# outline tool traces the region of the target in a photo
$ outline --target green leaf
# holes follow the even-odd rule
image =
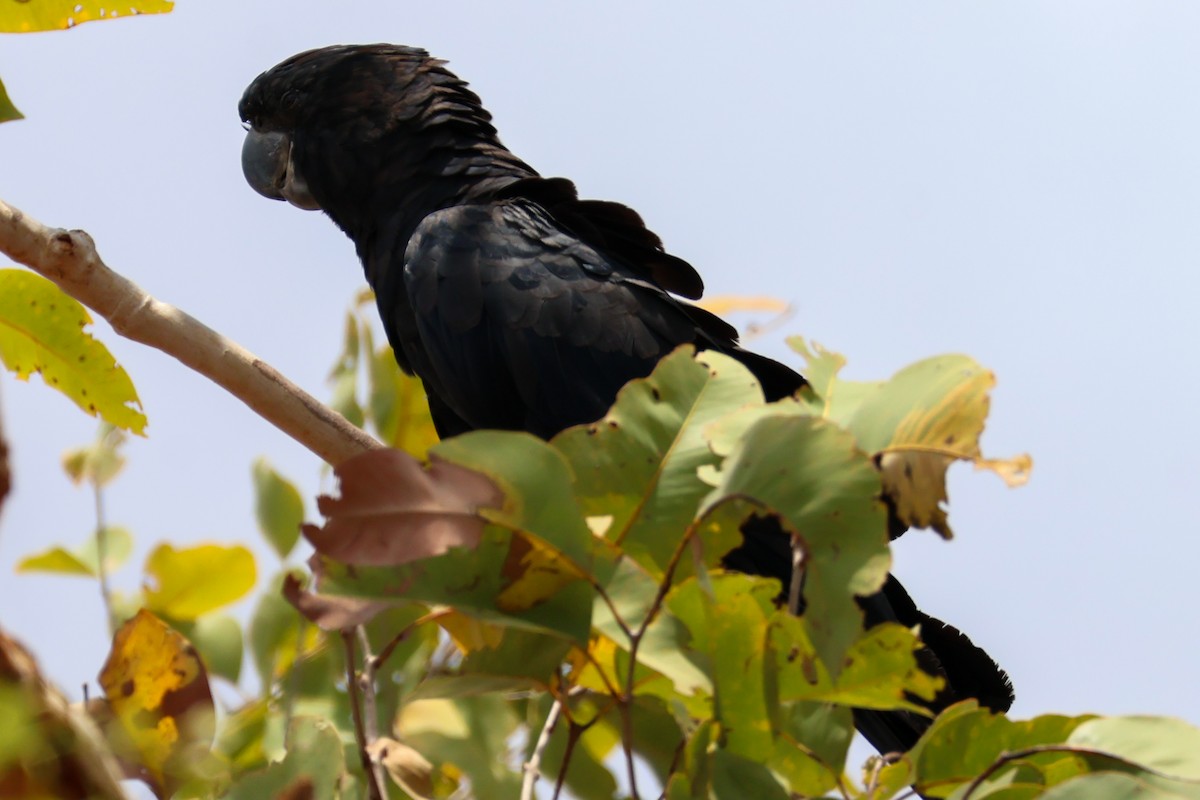
[[[573,427],[557,435],[551,443],[566,456],[576,474],[576,489],[586,515],[613,517],[605,535],[659,578],[665,571],[682,535],[696,516],[697,507],[710,488],[696,476],[699,468],[714,466],[718,460],[703,435],[705,425],[742,406],[762,402],[761,388],[748,370],[733,359],[709,350],[694,358],[692,346],[682,346],[659,362],[650,376],[626,384],[607,416],[595,423]]]
[[[68,550],[60,546],[53,547],[41,553],[25,557],[16,567],[17,572],[40,572],[97,577],[99,573],[97,537],[93,535],[79,548]],[[118,569],[132,552],[133,538],[127,529],[119,527],[108,527],[104,533],[106,538],[105,561],[105,571],[110,574]]]
[[[265,766],[268,760],[264,748],[264,738],[266,733],[269,710],[269,702],[265,700],[255,700],[225,715],[220,728],[214,750],[230,762],[235,777],[247,771]]]
[[[946,499],[945,472],[954,460],[966,460],[996,473],[1012,487],[1027,482],[1033,462],[1026,454],[1008,459],[984,459],[978,443],[989,408],[988,392],[995,386],[995,376],[966,355],[946,355],[923,360],[902,369],[886,382],[864,383],[839,380],[836,376],[846,359],[816,347],[812,353],[799,338],[789,342],[807,359],[811,384],[799,396],[807,411],[838,423],[854,434],[863,450],[878,456],[886,492],[893,501],[898,516],[906,525],[932,528],[948,539],[952,534],[943,505]]]
[[[90,21],[144,14],[156,14],[170,12],[175,4],[169,0],[145,0],[121,3],[117,7],[99,0],[36,0],[32,2],[6,3],[0,7],[0,33],[18,33],[64,29]]]
[[[522,777],[508,767],[510,738],[517,728],[518,721],[509,703],[494,694],[453,699],[419,700],[405,705],[397,716],[394,728],[398,738],[418,751],[443,771],[449,764],[470,778],[473,796],[480,798],[518,797]]]
[[[1120,757],[1163,775],[1200,781],[1200,730],[1182,720],[1168,717],[1127,716],[1097,718],[1083,723],[1074,729],[1067,740],[1068,744],[1094,749]]]
[[[799,400],[812,413],[843,425],[851,420],[864,400],[883,385],[883,381],[860,382],[841,379],[838,375],[846,363],[846,358],[840,354],[831,352],[814,342],[811,351],[802,336],[788,337],[787,343],[806,359],[804,374],[809,383],[808,388],[800,393]]]
[[[725,749],[719,749],[712,754],[712,796],[716,800],[744,800],[751,797],[757,800],[788,800],[789,794],[764,763],[739,756]]]
[[[807,620],[779,611],[772,618],[771,643],[776,661],[780,699],[784,701],[801,700],[831,702],[853,707],[879,709],[904,709],[918,713],[925,713],[923,708],[909,699],[910,695],[932,701],[943,682],[918,668],[915,653],[923,645],[911,630],[894,623],[878,624],[862,634],[847,651],[843,667],[835,682],[819,658],[809,636]]]
[[[280,796],[290,788],[298,797],[335,798],[339,796],[340,783],[345,779],[346,771],[343,744],[337,729],[327,720],[304,715],[292,719],[288,729],[288,749],[283,761],[271,764],[264,769],[249,774],[233,784],[226,797],[232,800],[255,800]],[[300,787],[307,787],[307,792],[300,792]]]
[[[61,459],[64,470],[74,484],[88,483],[98,488],[106,485],[119,475],[125,464],[125,457],[119,452],[127,439],[124,432],[108,423],[102,421],[96,438],[91,444],[66,451]]]
[[[316,628],[307,623],[298,613],[295,608],[282,597],[280,590],[286,571],[272,577],[259,598],[248,627],[248,645],[256,667],[261,685],[265,688],[270,687],[290,669],[296,657],[302,630]]]
[[[342,353],[330,373],[328,379],[333,388],[330,407],[341,414],[355,426],[362,427],[365,420],[364,412],[358,400],[357,380],[358,376],[360,341],[358,320],[353,312],[348,312],[345,321]]]
[[[836,677],[846,651],[862,630],[862,613],[853,598],[877,592],[885,580],[890,563],[884,506],[878,499],[881,490],[878,472],[848,433],[826,421],[783,411],[755,422],[738,441],[717,477],[718,485],[703,503],[706,512],[734,499],[755,502],[782,515],[788,529],[800,533],[805,562],[804,594],[810,635],[821,660]]]
[[[1092,717],[1070,717],[1047,715],[1023,722],[1015,722],[978,706],[975,701],[965,701],[950,707],[940,714],[909,755],[915,767],[918,790],[932,797],[947,797],[957,788],[968,783],[991,766],[1003,753],[1040,745],[1065,743],[1072,731]]]
[[[716,704],[714,718],[720,722],[725,733],[723,745],[731,753],[760,759],[774,748],[772,721],[778,702],[773,682],[768,682],[764,658],[768,637],[767,621],[773,610],[772,598],[778,593],[777,582],[737,574],[713,575],[711,595],[693,578],[672,589],[665,604],[687,627],[691,634],[690,649],[701,654],[710,667]]]
[[[492,522],[537,539],[567,559],[579,574],[590,574],[593,536],[588,529],[573,490],[573,472],[558,450],[528,434],[499,431],[476,431],[441,442],[431,451],[431,455],[479,472],[492,479],[504,492],[506,499],[503,510],[483,509],[484,515]]]
[[[76,554],[60,546],[54,546],[42,552],[25,557],[16,566],[17,573],[43,572],[66,575],[77,575],[95,577],[95,571]]]
[[[424,387],[420,379],[407,375],[400,370],[391,347],[385,344],[375,350],[370,326],[364,323],[362,330],[364,352],[368,357],[368,375],[369,381],[368,408],[371,421],[379,437],[390,446],[401,449],[420,459],[425,459],[428,450],[439,441],[432,419]]]
[[[255,514],[261,532],[281,558],[287,558],[298,540],[305,513],[302,497],[296,486],[275,470],[264,457],[254,463],[252,471],[255,490]]]
[[[0,274],[0,361],[20,379],[25,380],[33,373],[40,372],[46,384],[60,391],[86,412],[133,433],[143,434],[146,422],[132,381],[104,345],[82,329],[93,321],[85,308],[45,278],[25,270],[1,269]],[[36,4],[10,4],[22,8]]]
[[[207,668],[211,673],[223,677],[236,685],[239,678],[244,649],[241,627],[233,617],[227,614],[205,614],[193,622],[177,624],[178,628],[195,646],[202,657]]]
[[[14,106],[9,97],[2,81],[0,81],[0,122],[14,121],[24,118],[24,115]]]
[[[405,695],[406,699],[437,697],[462,697],[495,692],[511,693],[549,686],[557,674],[570,646],[569,642],[560,637],[514,628],[496,628],[497,641],[478,647],[467,653],[456,673],[427,677]]]
[[[176,620],[193,620],[203,614],[238,600],[253,588],[256,578],[254,557],[246,547],[207,544],[178,550],[169,544],[158,545],[146,560],[145,573],[152,583],[144,589],[145,605],[151,610]]]
[[[454,547],[443,554],[385,568],[356,564],[351,567],[321,558],[321,592],[379,599],[404,599],[449,606],[486,620],[559,635],[580,643],[587,641],[593,596],[586,578],[590,575],[593,541],[571,489],[571,473],[560,453],[541,440],[526,434],[497,431],[478,431],[441,442],[429,456],[483,474],[503,490],[503,508],[480,508],[476,513],[493,524],[486,527],[476,548]]]
[[[572,752],[564,782],[571,795],[582,800],[612,800],[618,787],[612,773],[604,761],[620,742],[620,730],[608,719],[602,718],[602,710],[592,702],[586,700],[572,705],[575,719],[595,722],[581,733]],[[570,726],[567,720],[560,718],[542,755],[541,774],[548,783],[553,784],[563,768]],[[549,712],[552,701],[550,696],[544,695],[536,705],[537,711],[533,730],[539,730]],[[532,747],[537,737],[530,737],[528,748]]]
[[[318,556],[321,592],[377,599],[404,599],[439,605],[448,605],[483,620],[556,634],[577,642],[587,642],[592,597],[590,586],[582,580],[572,580],[564,586],[555,585],[555,591],[544,600],[529,606],[500,602],[504,592],[523,574],[522,561],[531,550],[523,538],[493,525],[485,529],[477,549],[454,548],[445,554],[398,566],[380,567],[347,566]]]
[[[1165,780],[1143,773],[1130,774],[1113,771],[1103,771],[1081,776],[1048,789],[1038,797],[1042,800],[1194,800],[1200,797],[1200,786]]]
[[[686,647],[692,634],[669,606],[661,609],[643,635],[637,654],[638,666],[647,667],[669,679],[677,692],[685,698],[696,696],[710,698],[714,690],[705,657],[701,649]],[[593,625],[597,632],[627,653],[631,645],[624,628],[638,629],[650,611],[660,584],[636,560],[621,557],[604,581],[605,592],[612,605],[596,597],[593,612]],[[638,691],[654,691],[653,687],[638,681]],[[620,664],[611,664],[615,672],[623,671]],[[616,620],[614,609],[624,623],[625,628]]]
[[[792,792],[806,796],[820,796],[837,786],[844,768],[847,752],[854,735],[852,712],[850,708],[824,703],[797,702],[786,704],[781,714],[781,734],[777,739],[770,766],[787,781]]]

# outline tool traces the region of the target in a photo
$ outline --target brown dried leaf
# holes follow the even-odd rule
[[[407,793],[418,800],[426,800],[434,795],[433,765],[415,749],[393,739],[381,737],[367,747],[368,753],[374,761],[381,763],[395,782]]]
[[[318,501],[320,512],[328,518],[324,526],[305,525],[303,533],[319,553],[347,564],[385,566],[403,564],[440,555],[455,547],[477,548],[485,523],[478,513],[484,507],[501,508],[504,497],[500,489],[486,476],[434,457],[426,467],[405,452],[383,448],[360,455],[340,464],[335,471],[340,480],[341,498],[322,496]]]
[[[387,607],[389,603],[349,597],[324,595],[307,591],[302,585],[299,578],[290,573],[285,576],[282,593],[285,598],[304,617],[325,631],[337,631],[351,628],[366,623]]]

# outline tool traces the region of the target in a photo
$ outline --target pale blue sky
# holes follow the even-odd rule
[[[587,196],[626,202],[704,275],[711,293],[771,294],[795,305],[786,333],[802,333],[850,356],[850,376],[876,379],[929,354],[966,351],[999,374],[984,449],[1000,456],[1029,450],[1036,461],[1032,484],[1018,491],[960,465],[951,472],[953,543],[916,531],[897,546],[897,571],[923,608],[964,628],[1011,672],[1017,687],[1016,717],[1052,712],[1173,713],[1200,724],[1200,695],[1194,691],[1200,620],[1192,594],[1200,548],[1197,485],[1196,269],[1200,246],[1200,6],[1186,2],[824,3],[563,3],[181,2],[174,14],[0,40],[0,75],[28,120],[0,126],[0,197],[48,224],[87,229],[111,266],[237,340],[320,397],[337,348],[342,315],[362,278],[351,244],[326,219],[254,195],[240,177],[237,99],[251,78],[293,52],[330,43],[389,41],[428,47],[481,94],[508,146],[545,174],[572,177]],[[150,437],[128,446],[129,468],[107,496],[110,520],[133,529],[141,548],[116,583],[132,588],[147,547],[158,540],[253,542],[268,572],[275,559],[256,544],[249,466],[261,454],[316,494],[318,461],[202,378],[98,325],[98,332],[129,370],[145,401]],[[0,624],[32,645],[49,674],[74,695],[96,676],[108,647],[95,587],[90,581],[14,576],[18,558],[56,542],[82,542],[92,526],[91,498],[69,485],[57,463],[63,450],[92,438],[96,426],[55,393],[2,376],[0,394],[17,487],[0,516]],[[788,358],[780,332],[754,344],[771,355]]]

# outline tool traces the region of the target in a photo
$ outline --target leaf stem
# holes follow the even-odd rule
[[[356,653],[354,628],[341,631],[345,652],[347,687],[349,696],[357,744],[361,763],[368,786],[369,797],[373,800],[384,800],[386,794],[367,748],[368,743],[364,724],[362,703],[360,703],[358,674],[355,669]]]
[[[92,479],[92,484],[96,523],[95,533],[96,541],[97,563],[97,574],[100,592],[107,620],[109,633],[115,632],[118,622],[115,618],[110,583],[106,563],[108,552],[108,536],[103,499],[103,491],[98,480]]]

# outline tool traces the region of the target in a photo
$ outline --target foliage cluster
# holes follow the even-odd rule
[[[331,373],[334,406],[399,449],[373,452],[338,466],[339,497],[319,499],[324,525],[302,527],[315,551],[307,571],[290,563],[307,511],[297,487],[264,461],[252,466],[259,529],[283,562],[275,575],[259,581],[254,556],[242,545],[157,546],[146,559],[142,591],[125,597],[105,584],[131,550],[132,534],[101,519],[88,548],[53,547],[24,559],[20,569],[99,578],[115,631],[113,650],[98,674],[104,695],[73,711],[40,679],[31,658],[12,640],[0,641],[0,697],[20,736],[0,737],[0,785],[20,796],[68,796],[74,783],[99,796],[114,796],[80,765],[112,765],[112,775],[140,777],[164,797],[531,797],[537,775],[578,798],[647,797],[899,797],[917,790],[929,797],[1200,796],[1200,732],[1170,719],[1044,717],[1016,723],[965,702],[942,713],[912,752],[871,759],[856,776],[847,771],[852,707],[913,709],[939,687],[913,660],[920,632],[886,624],[864,632],[854,597],[879,587],[890,564],[882,493],[889,493],[907,521],[949,533],[943,475],[952,460],[969,460],[1017,484],[1028,474],[1029,459],[986,460],[978,450],[993,376],[963,355],[927,359],[875,384],[841,380],[842,358],[794,339],[813,386],[794,399],[765,405],[752,377],[739,364],[716,354],[678,350],[646,379],[629,384],[605,419],[566,431],[549,443],[521,433],[480,432],[436,443],[419,384],[398,372],[387,346],[377,347],[359,302],[346,321],[343,351]],[[778,581],[722,571],[719,558],[741,540],[737,525],[751,510],[779,514],[801,554],[807,613],[794,617],[780,601]],[[29,274],[6,271],[0,281],[20,281],[21,294],[70,311],[29,322],[45,353],[0,336],[0,356],[19,376],[72,361],[65,355],[100,346],[80,330],[84,316]],[[69,475],[99,491],[120,472],[122,435],[109,424],[96,442],[64,457]],[[213,684],[243,685],[243,658],[252,662],[259,691],[244,702],[215,703]],[[54,385],[71,395],[102,396],[107,381],[75,375]],[[245,630],[225,608],[257,587],[261,590]],[[118,394],[94,410],[126,415],[137,397]]]

